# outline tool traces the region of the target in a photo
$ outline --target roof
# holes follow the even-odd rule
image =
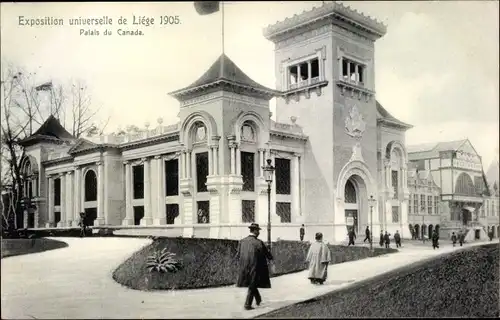
[[[48,119],[41,125],[39,129],[30,136],[26,138],[21,141],[21,145],[26,145],[35,143],[41,140],[48,141],[74,140],[76,138],[67,131],[53,115],[50,115]]]
[[[277,92],[260,84],[253,80],[242,71],[229,57],[224,54],[222,54],[200,78],[185,88],[169,93],[169,94],[178,99],[182,99],[186,95],[195,93],[198,91],[204,91],[211,87],[227,86],[228,85],[232,87],[239,87],[239,89],[246,89],[246,91],[253,91],[262,95],[272,98]]]
[[[409,129],[413,127],[412,125],[406,123],[399,120],[393,116],[377,101],[376,100],[376,105],[378,116],[377,120],[382,123],[383,123],[395,126],[406,129]]]
[[[493,190],[495,183],[497,187],[497,189],[499,184],[500,178],[500,173],[499,164],[498,160],[494,160],[490,165],[485,173],[485,178],[492,194],[496,194],[498,193],[498,189],[497,190]]]
[[[413,160],[434,158],[438,158],[440,152],[445,151],[457,151],[464,143],[468,141],[468,139],[464,139],[460,140],[443,142],[438,142],[421,144],[417,145],[407,146],[409,160]]]

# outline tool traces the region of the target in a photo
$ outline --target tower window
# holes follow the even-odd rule
[[[300,87],[307,86],[319,82],[320,77],[319,60],[317,57],[288,67],[288,89],[294,89]]]
[[[341,80],[359,85],[364,85],[364,74],[366,67],[365,65],[361,64],[345,58],[341,58]]]

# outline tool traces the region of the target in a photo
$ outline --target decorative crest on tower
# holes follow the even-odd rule
[[[346,133],[350,136],[355,138],[359,140],[362,136],[365,131],[366,127],[366,123],[363,118],[356,105],[354,105],[351,109],[348,115],[345,120],[345,125]]]

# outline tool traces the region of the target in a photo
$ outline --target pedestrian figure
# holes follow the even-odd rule
[[[460,246],[462,246],[464,242],[465,238],[465,235],[460,229],[459,234],[459,240]]]
[[[240,241],[239,243],[237,256],[239,264],[239,270],[238,274],[237,287],[247,287],[248,289],[244,307],[247,311],[253,309],[252,305],[254,297],[258,307],[262,301],[258,288],[271,288],[270,275],[268,265],[268,260],[272,260],[273,258],[269,250],[262,240],[258,239],[261,229],[258,224],[252,223],[249,227],[250,231],[250,235]]]
[[[401,238],[398,230],[397,230],[394,236],[394,238],[396,245],[397,249],[399,247],[401,247]]]
[[[323,237],[322,233],[316,233],[315,238],[316,242],[312,243],[307,254],[306,260],[309,264],[309,273],[308,277],[312,284],[323,284],[327,277],[327,272],[329,263],[331,260],[331,253],[329,247],[322,241]]]
[[[432,236],[432,241],[433,249],[439,248],[439,242],[438,244],[439,236],[439,235],[436,230],[434,230]]]
[[[415,231],[413,227],[414,226],[411,226],[410,231],[412,240],[413,240],[417,239],[415,237]]]
[[[371,233],[368,226],[367,225],[365,232],[365,238],[363,242],[365,243],[367,239],[368,240],[370,244],[371,242]]]
[[[380,233],[380,238],[379,242],[381,248],[382,247],[384,243],[384,237],[383,230],[381,230]]]
[[[349,241],[348,246],[353,245],[354,247],[355,243],[356,235],[355,236],[354,228],[351,228],[348,233],[348,235]]]
[[[453,247],[455,247],[457,241],[457,237],[455,233],[456,232],[452,232],[451,240],[452,240]]]
[[[489,238],[491,242],[493,238],[493,227],[490,229],[489,230],[488,234]]]
[[[85,237],[86,235],[87,226],[86,223],[86,216],[85,212],[80,212],[80,220],[78,225],[80,226],[80,237]]]
[[[390,246],[390,234],[386,233],[388,232],[386,231],[384,236],[385,244],[385,248],[389,248]]]
[[[300,237],[300,241],[303,241],[305,233],[304,223],[303,225],[302,223],[299,233]]]

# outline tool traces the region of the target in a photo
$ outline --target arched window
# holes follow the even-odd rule
[[[344,198],[345,203],[357,203],[356,192],[356,190],[351,180],[349,180],[346,182],[345,189],[345,193]]]
[[[88,170],[85,175],[84,183],[85,195],[85,201],[97,201],[97,177],[95,171],[91,170]]]
[[[475,187],[473,183],[472,178],[467,174],[468,173],[462,172],[457,179],[456,185],[455,188],[455,193],[461,195],[470,196],[474,196],[475,194]]]

